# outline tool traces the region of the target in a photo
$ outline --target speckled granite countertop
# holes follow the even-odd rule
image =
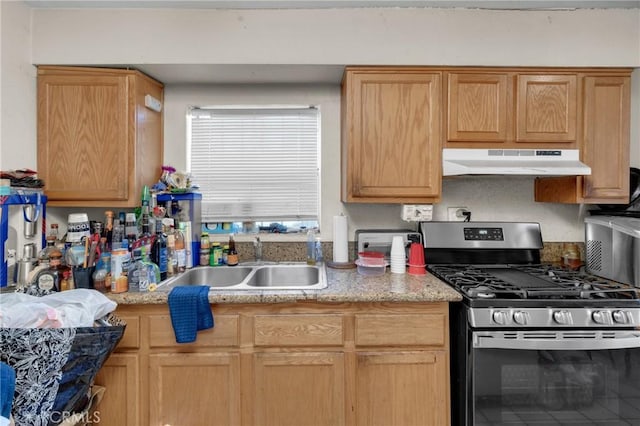
[[[394,274],[387,271],[384,275],[374,276],[364,276],[357,273],[356,269],[334,269],[326,267],[326,272],[328,284],[327,288],[320,290],[264,291],[248,291],[210,290],[209,295],[209,303],[283,303],[301,300],[323,302],[451,302],[462,300],[460,294],[440,280],[429,273],[421,276],[406,274]],[[132,293],[108,294],[109,298],[120,304],[166,304],[168,297],[168,291],[157,291],[146,293]]]

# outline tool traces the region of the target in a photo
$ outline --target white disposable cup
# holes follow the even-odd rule
[[[391,267],[390,271],[391,273],[400,274],[404,274],[406,270],[406,269],[403,264],[403,266],[401,267],[395,267],[397,268]]]
[[[392,244],[390,252],[391,256],[396,255],[400,255],[405,256],[405,254],[404,241],[402,236],[394,236],[392,240]]]

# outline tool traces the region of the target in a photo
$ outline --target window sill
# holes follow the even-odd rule
[[[257,236],[263,242],[307,242],[307,237],[306,233],[254,233],[252,234],[233,234],[235,242],[253,242]],[[230,234],[209,234],[210,242],[228,242]]]

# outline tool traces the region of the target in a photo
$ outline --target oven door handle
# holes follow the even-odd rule
[[[473,332],[473,348],[481,349],[486,348],[523,350],[602,350],[632,348],[640,348],[640,331],[616,331],[608,332],[604,331],[590,332],[563,332],[546,331],[538,333],[532,332]]]

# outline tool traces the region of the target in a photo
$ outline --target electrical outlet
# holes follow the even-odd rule
[[[471,211],[466,207],[448,207],[447,209],[448,217],[448,221],[464,221],[466,217],[463,213],[466,213]]]

